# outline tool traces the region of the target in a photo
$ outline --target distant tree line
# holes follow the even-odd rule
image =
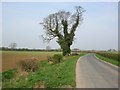
[[[44,49],[35,49],[23,48],[14,48],[4,47],[0,47],[0,50],[5,51],[61,51],[61,49],[52,49],[48,50]]]
[[[2,50],[2,51],[58,51],[58,52],[62,52],[62,49],[59,48],[59,49],[48,49],[46,48],[47,49],[11,48],[11,47],[0,47],[0,50]],[[72,52],[81,52],[81,50],[78,49],[72,49]],[[82,52],[86,52],[86,51],[82,51]],[[87,52],[88,52],[88,51]]]

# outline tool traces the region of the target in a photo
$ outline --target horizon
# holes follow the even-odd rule
[[[109,50],[102,49],[98,50],[92,49],[85,49],[75,48],[71,48],[71,50],[78,49],[81,51],[104,51],[115,50],[117,52],[119,51],[113,48],[107,49]],[[34,50],[47,50],[47,45],[46,48],[33,48],[21,47],[17,47],[13,49],[23,49]],[[61,50],[61,48],[51,48],[51,46],[49,50]],[[0,49],[5,48],[12,49],[11,47],[5,46],[6,47],[3,46],[1,47],[0,48]]]

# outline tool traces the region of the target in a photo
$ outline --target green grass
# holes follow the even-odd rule
[[[95,55],[102,60],[103,60],[112,64],[118,66],[120,66],[118,61],[116,60],[111,59],[100,55],[98,54]]]
[[[74,87],[76,86],[75,77],[75,73],[76,63],[79,57],[85,54],[81,54],[78,56],[73,56],[65,57],[64,61],[62,63],[58,64],[51,64],[46,61],[40,61],[40,69],[37,71],[33,73],[29,73],[29,75],[25,76],[21,76],[16,78],[16,76],[14,79],[10,79],[2,83],[4,89],[5,88],[22,88],[20,87],[28,88],[41,87],[39,86],[44,85],[44,87],[49,88],[57,88],[66,87],[71,86],[69,87]]]

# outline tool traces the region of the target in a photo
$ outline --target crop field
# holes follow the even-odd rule
[[[51,56],[55,54],[56,53],[62,53],[60,52],[49,52],[45,51],[47,52],[33,51],[3,51],[2,54],[2,71],[6,71],[6,70],[14,68],[18,68],[18,65],[19,61],[24,60],[22,59],[36,58],[38,60],[47,60],[47,56]]]

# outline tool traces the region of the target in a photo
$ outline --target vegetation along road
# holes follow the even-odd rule
[[[84,56],[79,59],[77,63],[76,74],[77,74],[76,79],[77,84],[77,88],[118,88],[118,68],[116,67],[111,66],[108,64],[104,64],[106,63],[102,62],[95,57],[94,54],[88,54]]]

